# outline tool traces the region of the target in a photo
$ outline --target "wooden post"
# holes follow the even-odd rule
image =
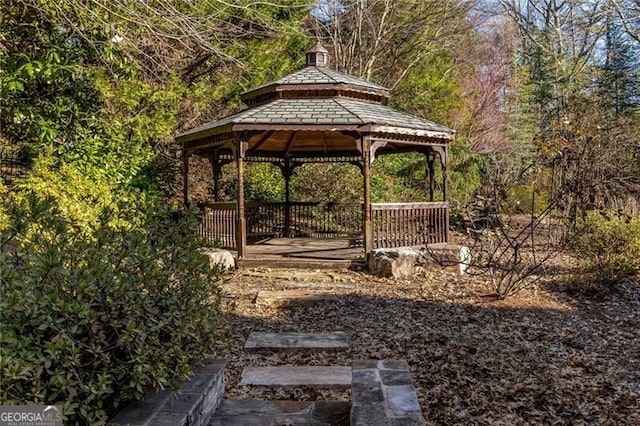
[[[443,152],[442,164],[443,184],[443,200],[446,204],[445,213],[445,240],[448,244],[449,240],[449,214],[447,190],[447,169],[448,157],[447,146],[445,145]]]
[[[222,164],[220,160],[218,151],[216,150],[213,157],[210,161],[212,166],[214,184],[213,189],[213,194],[214,202],[219,202],[219,181],[221,174],[221,170]]]
[[[369,139],[365,137],[362,141],[363,148],[362,152],[363,154],[363,184],[364,188],[363,217],[363,224],[364,244],[365,254],[366,256],[373,251],[374,244],[373,237],[373,229],[371,215],[371,196],[370,191],[371,149],[371,144]]]
[[[443,180],[443,191],[442,189],[443,197],[443,201],[446,202],[447,200],[447,149],[445,145],[441,159],[442,170]]]
[[[284,162],[284,166],[282,170],[285,181],[285,200],[284,223],[284,237],[290,237],[291,217],[290,192],[290,179],[292,175],[292,170],[289,158],[285,158]]]
[[[188,196],[188,185],[189,163],[189,155],[187,151],[183,149],[182,155],[183,163],[183,202],[186,209],[189,201]]]
[[[435,169],[434,171],[435,154],[431,151],[425,154],[427,166],[427,173],[429,188],[429,201],[432,202],[434,201],[434,191]]]
[[[245,207],[244,184],[244,158],[243,141],[238,139],[236,150],[237,175],[237,210],[236,233],[236,245],[238,256],[238,258],[243,258],[246,254],[247,235],[246,226]]]

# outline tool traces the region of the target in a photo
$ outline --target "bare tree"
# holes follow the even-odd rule
[[[637,42],[640,43],[640,0],[610,0],[609,5],[610,9],[617,14],[627,34]]]
[[[377,80],[392,89],[404,78],[411,69],[428,55],[451,46],[455,43],[456,35],[469,31],[470,25],[465,19],[472,5],[472,1],[462,0],[428,1],[418,0],[351,0],[347,1],[331,0],[324,0],[317,3],[313,25],[317,37],[329,41],[337,68],[345,72],[371,80]]]

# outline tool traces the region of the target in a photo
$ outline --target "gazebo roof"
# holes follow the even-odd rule
[[[199,126],[177,136],[175,141],[182,142],[186,151],[202,151],[227,146],[242,134],[249,153],[254,156],[270,156],[283,157],[292,155],[314,157],[325,155],[356,155],[359,151],[357,138],[368,135],[387,143],[379,152],[403,150],[412,145],[443,145],[454,138],[453,130],[425,119],[392,109],[385,105],[389,97],[389,90],[379,85],[327,68],[329,61],[328,52],[318,44],[307,53],[307,66],[280,79],[255,88],[243,94],[241,99],[250,107],[243,111]]]
[[[389,90],[384,87],[359,78],[324,67],[314,66],[308,66],[275,81],[273,81],[256,87],[242,94],[240,98],[244,101],[253,99],[258,95],[266,92],[270,89],[282,89],[286,86],[296,85],[300,86],[315,85],[341,85],[355,89],[365,93],[377,94],[385,98],[385,103],[389,96]],[[294,90],[300,87],[285,87]]]
[[[392,132],[403,135],[422,136],[431,138],[452,139],[454,134],[452,130],[427,120],[392,109],[386,106],[353,99],[341,98],[326,98],[324,99],[277,99],[224,118],[195,128],[178,136],[178,140],[183,142],[234,131],[269,129],[274,130],[316,130],[326,130],[325,126],[335,127],[344,130],[349,130],[388,133]]]

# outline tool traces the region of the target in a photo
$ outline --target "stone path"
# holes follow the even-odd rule
[[[302,386],[313,388],[337,389],[350,387],[352,376],[351,367],[347,366],[277,366],[275,367],[248,367],[243,370],[240,385],[275,386],[289,387]]]
[[[337,332],[314,333],[298,333],[294,332],[282,333],[252,332],[247,339],[244,346],[244,351],[272,350],[289,351],[332,351],[345,350],[349,348],[349,340],[347,334],[338,330]]]
[[[413,386],[408,364],[404,361],[398,360],[362,360],[353,362],[353,388],[351,425],[366,426],[377,424],[382,419],[388,420],[388,424],[415,425],[423,424],[424,420],[421,415],[419,403]]]
[[[318,303],[332,302],[337,300],[338,296],[334,293],[323,291],[293,290],[285,290],[281,291],[259,291],[256,298],[256,304],[273,305],[277,305],[283,307],[287,307],[307,305]]]
[[[170,390],[147,394],[144,401],[132,402],[108,424],[136,426],[303,426],[374,426],[425,425],[408,365],[403,360],[354,360],[351,366],[246,366],[241,375],[240,386],[304,387],[330,389],[351,388],[351,401],[295,401],[223,400],[225,390],[224,361],[212,360],[197,367],[195,376],[184,383],[181,392],[172,399]],[[268,350],[273,351],[327,351],[348,350],[350,346],[348,335],[342,331],[307,333],[285,332],[279,333],[254,331],[246,338],[244,351]],[[306,290],[259,291],[256,303],[277,304],[284,307],[306,304],[335,302],[339,296],[329,291],[314,291]]]
[[[218,408],[210,426],[234,426],[263,425],[267,426],[294,425],[324,426],[349,425],[351,406],[350,402],[330,401],[268,401],[254,400],[240,401],[224,400]]]
[[[355,360],[351,366],[248,366],[243,370],[239,386],[305,387],[316,388],[352,388],[352,398],[351,402],[337,401],[270,401],[248,400],[223,400],[215,412],[208,426],[279,426],[283,425],[338,426],[356,425],[363,426],[423,425],[424,422],[407,362],[400,360]],[[254,331],[248,336],[244,347],[245,351],[269,350],[276,351],[309,351],[346,350],[350,347],[347,334],[341,331],[310,333],[279,333]],[[339,297],[329,291],[315,291],[307,289],[272,291],[259,291],[255,300],[256,304],[273,305],[283,308],[310,304],[335,302]]]

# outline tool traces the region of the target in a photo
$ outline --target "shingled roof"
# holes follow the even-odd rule
[[[392,109],[386,106],[390,90],[380,85],[330,69],[328,52],[317,44],[307,55],[307,66],[277,80],[255,88],[243,94],[242,99],[250,108],[238,113],[199,126],[177,136],[175,141],[183,143],[185,150],[195,151],[227,146],[229,141],[236,140],[241,133],[250,153],[257,156],[263,154],[288,156],[293,152],[300,154],[306,151],[309,156],[326,155],[329,151],[356,154],[358,150],[357,140],[361,134],[389,142],[379,152],[396,151],[410,145],[444,144],[453,139],[455,131],[425,119]]]
[[[277,99],[270,102],[195,128],[178,136],[179,141],[186,141],[225,132],[247,130],[247,124],[252,129],[257,125],[265,125],[274,130],[288,130],[303,126],[312,130],[312,125],[326,125],[347,126],[360,129],[366,125],[370,126],[369,131],[375,131],[379,128],[386,132],[391,126],[394,132],[406,135],[428,136],[433,138],[452,139],[454,135],[454,131],[438,124],[418,117],[395,110],[386,106],[353,99],[339,98],[327,98],[325,99]]]
[[[275,81],[273,81],[256,87],[242,94],[241,97],[244,101],[250,99],[256,94],[263,92],[268,88],[274,88],[278,86],[291,85],[336,85],[340,84],[354,86],[352,87],[379,92],[383,92],[388,97],[389,93],[389,89],[362,79],[324,67],[312,66],[308,66]]]

